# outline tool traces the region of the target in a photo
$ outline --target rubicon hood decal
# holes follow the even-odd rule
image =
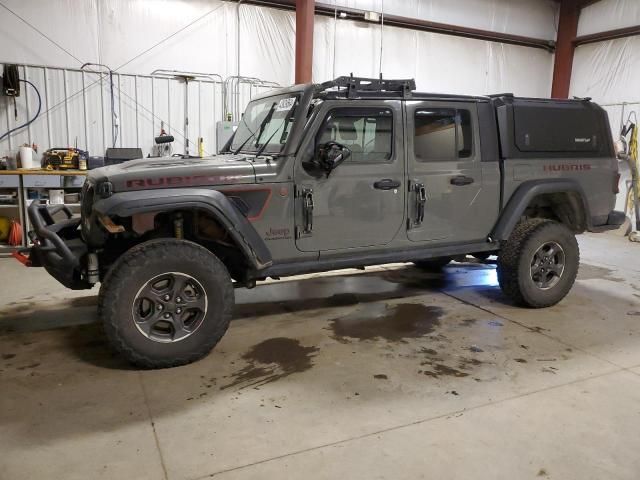
[[[185,159],[172,157],[135,160],[91,171],[92,176],[106,177],[112,183],[114,192],[124,191],[199,186],[208,186],[255,183],[255,172],[252,164],[240,156],[229,155],[205,158],[193,158]]]

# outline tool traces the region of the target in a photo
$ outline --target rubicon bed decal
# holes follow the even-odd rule
[[[556,172],[577,171],[586,171],[591,170],[591,164],[554,164],[550,165],[544,165],[544,172]]]

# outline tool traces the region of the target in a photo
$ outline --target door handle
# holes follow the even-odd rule
[[[396,189],[400,187],[400,182],[396,180],[388,179],[383,179],[375,182],[373,185],[375,189],[386,190]]]
[[[450,178],[450,182],[451,184],[457,186],[461,186],[468,185],[474,183],[474,179],[471,177],[466,176],[462,175],[461,175]]]

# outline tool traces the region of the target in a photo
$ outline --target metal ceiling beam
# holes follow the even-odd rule
[[[598,42],[640,35],[640,25],[599,32],[592,34],[580,36],[574,39],[574,45],[577,46]]]
[[[455,36],[535,48],[540,48],[550,51],[554,51],[555,41],[530,37],[454,25],[428,21],[420,19],[388,14],[384,14],[384,25]],[[371,24],[375,23],[364,19],[366,11],[362,10],[344,7],[337,7],[331,4],[315,2],[315,14],[320,15],[334,17],[337,8],[338,15],[343,14],[340,18]],[[242,3],[289,10],[294,10],[296,6],[296,0],[246,0]]]

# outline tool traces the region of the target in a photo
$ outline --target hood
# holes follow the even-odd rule
[[[111,181],[113,192],[199,186],[208,186],[255,183],[255,173],[253,165],[241,155],[222,155],[213,157],[197,158],[167,157],[134,160],[93,170],[88,175],[94,182],[101,181]]]

